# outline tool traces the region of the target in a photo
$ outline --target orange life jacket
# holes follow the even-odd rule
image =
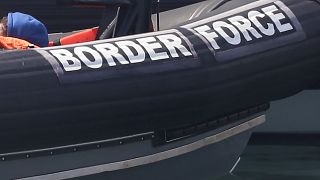
[[[49,46],[53,46],[66,45],[79,43],[88,42],[96,40],[97,33],[98,31],[98,27],[94,27],[96,28],[88,29],[84,30],[68,36],[62,38],[57,40],[58,41],[53,41],[49,42]]]
[[[36,46],[32,44],[27,41],[21,39],[10,37],[8,37],[0,36],[0,48],[8,50],[15,49],[19,49],[23,50],[31,48],[34,48],[38,46]]]

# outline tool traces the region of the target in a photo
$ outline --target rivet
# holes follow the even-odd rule
[[[123,142],[121,141],[118,143],[123,144]]]
[[[144,141],[144,137],[142,137],[141,140]]]
[[[4,161],[5,161],[5,157],[2,157],[1,160]]]
[[[31,156],[27,154],[26,157],[27,158],[29,158]]]
[[[100,148],[102,146],[98,145],[97,144],[97,148]]]
[[[155,138],[155,136],[153,135],[150,137]]]
[[[55,153],[51,152],[50,151],[50,155],[53,155]]]
[[[74,148],[73,150],[74,152],[77,151],[77,148]]]

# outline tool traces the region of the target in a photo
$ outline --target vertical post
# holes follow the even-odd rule
[[[160,0],[157,0],[157,31],[160,31]]]
[[[151,0],[135,0],[136,6],[137,4],[137,9],[138,13],[137,20],[135,26],[135,34],[138,33],[144,33],[149,32],[149,30],[151,19],[151,6],[153,1]]]
[[[151,19],[151,9],[152,1],[150,0],[131,0],[131,4],[129,5],[124,5],[120,6],[120,8],[115,33],[115,37],[117,37],[135,34],[144,33],[149,32],[149,30]]]

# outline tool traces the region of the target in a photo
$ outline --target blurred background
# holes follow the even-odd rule
[[[26,13],[31,15],[42,21],[47,27],[50,33],[65,32],[93,27],[99,25],[101,14],[103,9],[97,8],[78,8],[64,7],[60,7],[56,5],[56,0],[45,0],[41,1],[37,0],[0,0],[0,13],[1,17],[6,16],[8,12],[17,12],[15,11]],[[161,4],[160,8],[162,12],[163,11],[171,8],[179,7],[201,1],[202,0],[161,0]]]

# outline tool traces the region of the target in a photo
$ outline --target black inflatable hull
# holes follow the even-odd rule
[[[311,88],[320,81],[320,53],[319,49],[320,39],[320,5],[317,1],[303,0],[299,1],[291,0],[276,1],[272,0],[261,0],[218,15],[213,12],[168,30],[158,32],[82,44],[25,51],[17,51],[2,53],[0,57],[0,102],[0,134],[2,141],[1,154],[62,146],[154,132],[154,145],[168,144],[166,133],[172,130],[201,125],[207,126],[207,122],[234,122],[252,114],[265,110],[267,106],[258,106],[268,102],[290,96],[305,89]],[[252,22],[243,32],[236,30],[242,25],[229,23],[240,16],[244,23]],[[231,1],[226,8],[236,6]],[[252,26],[258,22],[262,26]]]

